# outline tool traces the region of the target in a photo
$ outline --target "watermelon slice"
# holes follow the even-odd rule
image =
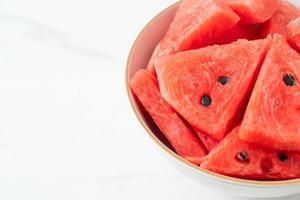
[[[228,6],[239,15],[241,19],[241,23],[245,24],[249,24],[262,23],[266,21],[271,18],[273,14],[278,8],[280,4],[280,0],[218,0]]]
[[[289,3],[283,1],[280,5],[278,10],[277,10],[269,21],[265,23],[263,30],[263,36],[267,36],[269,34],[277,33],[287,36],[287,26],[290,21],[300,16],[300,11],[295,7]]]
[[[165,55],[169,55],[176,52],[181,51],[187,50],[191,48],[196,48],[204,46],[210,43],[213,37],[234,26],[239,21],[239,17],[230,9],[226,6],[222,5],[214,0],[183,0],[181,3],[173,21],[170,26],[165,36],[155,49],[147,67],[147,69],[154,73],[155,73],[154,61],[157,57]]]
[[[298,17],[298,18],[290,22],[287,27],[288,27],[288,39],[289,41],[293,46],[294,47],[298,50],[300,50],[300,17]]]
[[[139,70],[135,75],[130,82],[130,86],[134,93],[138,98],[145,108],[149,113],[164,134],[175,150],[179,155],[191,161],[196,160],[196,161],[206,155],[206,151],[202,145],[185,124],[174,110],[168,103],[164,101],[160,94],[156,77],[153,74],[146,70]]]
[[[260,180],[280,180],[291,179],[300,177],[300,153],[295,151],[279,151],[267,149],[246,143],[238,137],[239,127],[238,127],[228,134],[222,142],[205,157],[202,161],[201,167],[220,174],[241,178]]]
[[[248,105],[240,131],[240,137],[245,141],[265,146],[271,148],[285,150],[300,150],[300,55],[289,46],[285,38],[282,35],[274,34],[271,48],[266,57]]]
[[[261,26],[260,24],[250,25],[241,25],[239,24],[221,34],[221,36],[217,37],[214,43],[217,44],[228,44],[238,40],[239,39],[244,39],[251,40],[262,39],[261,34]]]
[[[221,140],[232,127],[236,117],[247,101],[246,97],[251,91],[262,61],[268,49],[269,44],[269,40],[258,40],[254,41],[240,40],[234,43],[221,46],[217,45],[206,47],[201,49],[182,52],[173,55],[162,57],[156,60],[156,69],[162,95],[166,101],[182,115],[191,125],[196,130],[204,133],[216,140]]]

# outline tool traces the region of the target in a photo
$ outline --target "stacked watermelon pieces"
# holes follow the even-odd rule
[[[286,1],[274,0],[182,0],[175,16],[166,34],[157,45],[146,68],[138,71],[130,81],[130,86],[137,99],[152,118],[178,155],[190,162],[213,172],[234,177],[253,180],[284,180],[300,178],[300,45],[300,11],[294,6]]]

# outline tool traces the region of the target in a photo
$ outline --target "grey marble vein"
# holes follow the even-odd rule
[[[82,54],[91,57],[97,57],[103,59],[120,63],[124,61],[119,57],[105,53],[107,52],[87,47],[74,44],[68,40],[68,36],[55,28],[48,25],[38,20],[33,19],[23,16],[15,15],[0,11],[0,23],[4,21],[4,22],[15,23],[15,25],[21,24],[26,27],[23,33],[31,39],[39,42],[43,42],[56,47],[65,49],[66,50]]]

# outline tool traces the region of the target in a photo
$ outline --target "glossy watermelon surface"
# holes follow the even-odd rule
[[[156,69],[162,96],[173,107],[191,124],[193,128],[206,134],[216,140],[221,140],[232,127],[235,117],[239,114],[240,110],[247,102],[245,98],[251,91],[262,61],[268,49],[269,44],[269,40],[256,40],[254,41],[241,40],[227,45],[216,45],[194,50],[179,53],[172,55],[159,58],[156,63]]]
[[[220,174],[241,178],[257,180],[280,180],[298,178],[300,177],[300,153],[295,151],[283,151],[273,150],[250,144],[243,141],[239,138],[239,127],[238,127],[228,134],[222,142],[205,157],[202,161],[201,167]]]
[[[270,19],[273,14],[277,9],[279,7],[280,1],[281,0],[218,0],[228,6],[239,15],[241,19],[241,23],[245,24],[249,24],[262,23]]]
[[[290,150],[300,150],[300,55],[290,47],[284,37],[276,34],[273,38],[271,48],[267,55],[262,67],[248,105],[241,128],[240,137],[245,141],[265,146],[273,149]]]
[[[194,136],[192,132],[185,124],[180,118],[173,108],[162,98],[159,91],[158,84],[156,78],[153,74],[146,70],[139,70],[135,75],[130,82],[130,86],[132,90],[144,107],[149,113],[168,140],[177,153],[184,158],[191,160],[189,161],[198,160],[206,155],[206,151],[199,140]]]
[[[297,18],[289,23],[287,27],[288,29],[288,39],[292,46],[296,48],[299,52],[300,48],[300,17]]]
[[[172,22],[166,34],[159,44],[156,47],[147,67],[147,69],[154,73],[155,73],[155,69],[154,62],[156,58],[161,56],[168,55],[181,51],[187,50],[193,48],[198,48],[204,46],[208,44],[212,41],[215,36],[232,27],[239,21],[239,18],[232,10],[225,6],[214,0],[183,0],[181,3],[173,21]]]
[[[285,1],[282,1],[278,9],[269,21],[265,23],[263,30],[263,36],[267,36],[269,34],[277,33],[287,36],[288,33],[287,28],[288,23],[293,20],[300,16],[300,12],[296,7],[289,3]]]

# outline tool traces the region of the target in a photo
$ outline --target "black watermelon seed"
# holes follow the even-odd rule
[[[296,85],[296,81],[294,77],[295,76],[293,76],[290,74],[285,74],[283,78],[284,83],[288,86],[292,86]]]
[[[283,152],[279,152],[277,155],[278,160],[282,162],[287,162],[288,160],[288,155],[287,154]]]
[[[221,76],[220,78],[219,76],[218,82],[222,84],[223,85],[227,84],[229,80],[230,79],[226,76]]]
[[[247,152],[243,151],[239,152],[238,152],[235,157],[236,160],[243,163],[249,163],[250,162],[249,155]]]
[[[207,95],[203,95],[205,96],[202,96],[201,100],[201,104],[206,107],[208,107],[212,102],[211,97]]]

